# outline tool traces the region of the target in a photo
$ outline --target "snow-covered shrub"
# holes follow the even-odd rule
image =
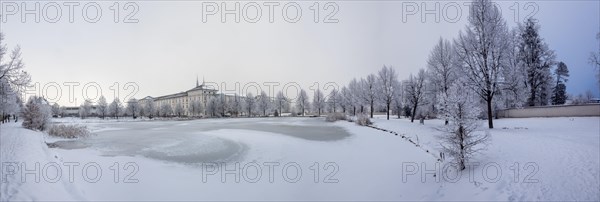
[[[334,122],[340,120],[346,120],[347,118],[345,114],[343,113],[331,113],[327,115],[326,120],[326,121],[330,122]]]
[[[48,134],[52,136],[64,138],[74,138],[87,137],[90,135],[90,131],[88,130],[86,126],[57,124],[59,125],[50,125],[48,129]]]
[[[48,103],[44,98],[36,96],[31,96],[25,106],[22,110],[22,115],[24,120],[22,124],[23,127],[28,129],[35,130],[41,130],[39,131],[45,130],[48,124],[52,114],[50,105]]]
[[[489,138],[489,134],[478,131],[479,126],[478,117],[481,112],[475,95],[471,92],[465,92],[461,87],[461,85],[455,84],[449,88],[447,98],[445,99],[447,103],[446,107],[440,110],[445,119],[450,123],[442,128],[445,133],[440,137],[442,141],[443,152],[454,158],[459,167],[458,170],[464,170],[466,162],[468,161],[473,154],[485,148],[485,145]]]
[[[355,122],[357,125],[364,126],[371,125],[372,123],[368,116],[369,115],[363,114],[358,114]]]

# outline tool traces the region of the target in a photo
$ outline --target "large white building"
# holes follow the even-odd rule
[[[153,101],[155,107],[159,107],[163,105],[168,104],[172,106],[170,107],[174,110],[177,104],[181,104],[184,109],[186,115],[190,115],[189,107],[191,102],[198,100],[205,107],[211,97],[216,95],[217,90],[208,88],[206,87],[204,81],[201,85],[197,79],[195,87],[189,90],[183,92],[172,94],[156,97],[147,96],[144,98],[139,100],[139,103],[143,105],[147,104],[149,101]]]

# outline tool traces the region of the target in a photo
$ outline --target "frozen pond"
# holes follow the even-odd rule
[[[244,156],[247,146],[244,142],[236,141],[221,137],[212,133],[212,131],[227,129],[267,132],[293,138],[299,138],[304,140],[325,142],[342,140],[351,135],[345,130],[326,122],[320,118],[241,118],[237,119],[207,119],[187,121],[158,121],[124,122],[92,123],[87,124],[93,131],[94,135],[85,139],[78,140],[56,141],[53,146],[64,149],[81,149],[86,148],[98,150],[105,156],[134,156],[138,155],[150,158],[181,163],[193,163],[240,160]]]

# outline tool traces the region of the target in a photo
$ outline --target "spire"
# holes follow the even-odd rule
[[[206,85],[205,84],[205,80],[203,75],[203,81],[202,86]]]
[[[199,85],[198,76],[197,74],[196,87],[200,86]]]

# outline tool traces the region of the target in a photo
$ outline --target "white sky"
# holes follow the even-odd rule
[[[362,77],[377,71],[384,65],[390,65],[398,70],[401,80],[425,66],[429,52],[440,37],[453,38],[466,25],[467,7],[463,6],[461,20],[455,23],[445,21],[435,22],[431,14],[423,24],[420,15],[408,16],[406,22],[402,21],[402,3],[416,3],[421,7],[423,3],[431,7],[436,1],[352,1],[336,2],[340,11],[335,16],[340,23],[314,23],[310,6],[316,1],[297,1],[303,9],[301,20],[297,23],[288,23],[282,19],[281,8],[286,2],[279,2],[280,6],[275,8],[275,23],[268,23],[267,7],[262,7],[263,16],[258,23],[234,22],[231,14],[226,23],[222,23],[219,16],[208,16],[207,23],[202,23],[202,1],[159,1],[137,2],[139,11],[135,16],[139,23],[114,23],[110,7],[114,2],[100,1],[103,14],[98,23],[87,23],[81,16],[83,1],[79,7],[75,7],[74,23],[68,23],[67,7],[63,7],[61,20],[57,23],[48,23],[42,18],[41,23],[35,23],[32,15],[27,16],[26,22],[22,23],[19,15],[2,16],[1,31],[5,33],[9,49],[19,44],[22,49],[27,71],[31,72],[34,82],[40,83],[40,92],[45,85],[49,91],[41,93],[62,105],[79,105],[83,101],[82,88],[86,83],[95,82],[101,87],[103,93],[110,101],[114,96],[113,83],[118,82],[121,89],[118,96],[122,99],[133,91],[122,89],[127,82],[135,82],[139,88],[133,97],[157,96],[184,91],[194,87],[197,75],[208,82],[227,83],[228,90],[234,88],[234,83],[239,82],[242,87],[249,83],[282,82],[275,90],[281,89],[285,82],[295,82],[307,89],[317,81],[322,89],[325,83],[332,82],[345,86],[353,77]],[[586,62],[590,52],[598,49],[600,45],[595,36],[600,30],[600,4],[596,1],[532,1],[540,9],[534,16],[541,22],[541,35],[557,54],[557,60],[566,62],[572,74],[567,86],[568,93],[577,94],[592,90],[597,97],[599,89],[594,76],[595,70]],[[514,11],[509,8],[517,2],[521,6],[519,21],[530,11],[522,9],[526,2],[520,1],[500,1],[505,19],[514,27]],[[74,92],[77,103],[69,102],[66,82],[80,82]],[[62,88],[62,97],[58,97],[52,81]],[[92,87],[87,94],[88,99],[98,97]],[[40,0],[41,8],[50,2]],[[452,2],[439,1],[442,7]],[[329,12],[321,10],[321,19]],[[121,19],[127,14],[123,9],[120,14]],[[453,8],[447,16],[454,17]],[[5,6],[0,6],[2,12],[6,13]],[[249,1],[240,1],[242,7]],[[263,90],[267,91],[269,87],[263,85]],[[321,7],[327,2],[319,1]],[[466,1],[456,1],[461,5]],[[31,1],[26,6],[34,6]],[[119,2],[122,7],[127,2]],[[294,88],[287,92],[294,93]]]

